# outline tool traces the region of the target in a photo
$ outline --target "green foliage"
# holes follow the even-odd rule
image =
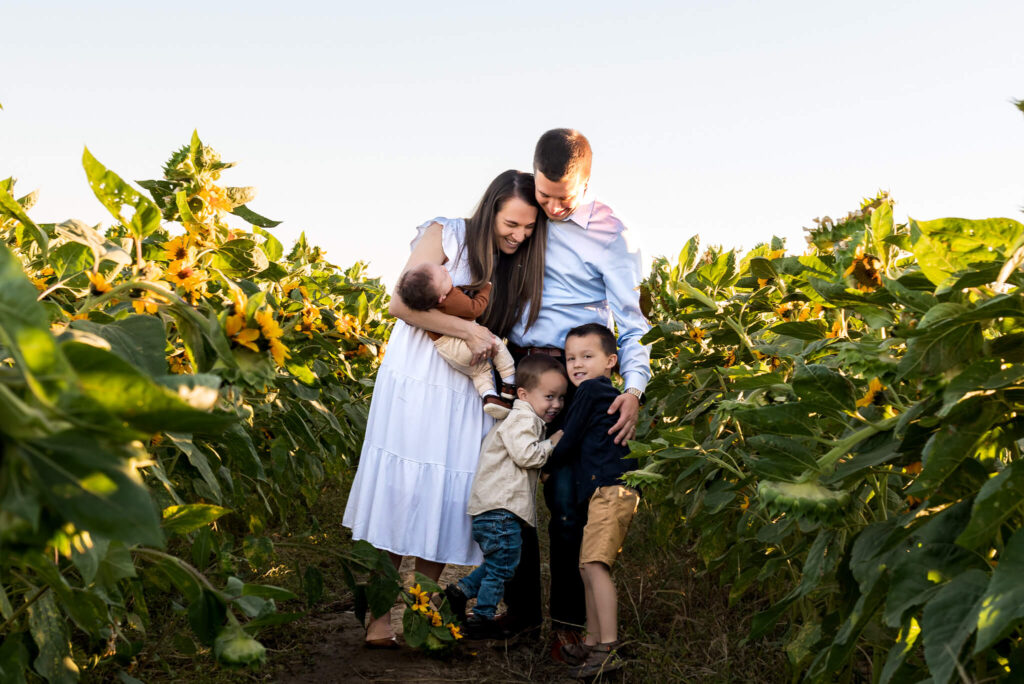
[[[841,221],[824,219],[809,233],[810,253],[787,257],[779,239],[753,249],[733,270],[722,250],[711,249],[698,259],[695,237],[675,264],[657,259],[642,293],[653,328],[644,341],[651,343],[654,372],[633,450],[641,468],[629,475],[661,511],[662,525],[682,525],[710,572],[718,573],[735,599],[756,586],[773,604],[751,622],[751,637],[782,636],[796,679],[843,682],[870,668],[877,681],[993,680],[1020,675],[1024,632],[1024,598],[1018,589],[1024,543],[1024,481],[1021,456],[1024,400],[1024,275],[1020,268],[1023,225],[1008,219],[950,219],[894,225],[889,198],[881,194]]]
[[[363,263],[341,270],[303,239],[288,253],[265,228],[277,224],[245,208],[256,191],[215,184],[227,164],[194,134],[191,143],[170,158],[163,179],[139,183],[153,195],[148,199],[86,151],[82,161],[95,195],[116,220],[107,230],[71,220],[57,226],[33,223],[26,213],[35,196],[13,199],[11,179],[0,183],[0,573],[0,679],[18,681],[28,669],[51,682],[76,681],[83,668],[118,667],[145,637],[152,604],[179,604],[197,638],[226,664],[259,664],[266,652],[254,637],[259,629],[296,619],[302,612],[278,612],[277,602],[299,601],[292,592],[253,581],[276,563],[271,528],[296,538],[311,537],[320,523],[307,513],[327,480],[354,466],[365,424],[374,373],[389,331],[384,287],[365,276]],[[347,578],[376,615],[391,605],[401,588],[388,558],[364,544],[350,551],[336,550],[348,569]],[[303,587],[310,607],[323,595],[323,577],[308,567]],[[256,225],[228,223],[231,213]]]

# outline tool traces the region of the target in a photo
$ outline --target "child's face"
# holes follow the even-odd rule
[[[611,372],[617,362],[617,354],[607,354],[603,351],[600,338],[595,334],[580,336],[570,336],[566,341],[565,355],[567,372],[570,380],[576,387],[586,380],[602,377],[611,377]]]
[[[535,387],[529,390],[522,387],[517,388],[517,397],[530,404],[536,414],[546,422],[551,422],[562,408],[567,384],[565,377],[559,372],[554,370],[548,370],[541,374]]]
[[[453,288],[453,283],[450,275],[448,271],[443,265],[437,264],[431,264],[431,278],[435,291],[439,293],[438,304],[442,304],[450,292]]]

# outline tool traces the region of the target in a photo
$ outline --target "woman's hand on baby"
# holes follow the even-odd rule
[[[549,438],[553,445],[557,445],[564,433],[561,429],[551,435]]]
[[[486,327],[475,323],[468,337],[464,340],[473,355],[472,360],[473,365],[493,357],[497,352],[499,341]]]

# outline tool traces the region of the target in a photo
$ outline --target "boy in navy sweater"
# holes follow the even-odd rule
[[[615,444],[609,430],[617,417],[607,411],[620,392],[611,384],[610,376],[618,361],[615,335],[606,326],[591,323],[570,330],[565,341],[566,372],[577,390],[566,413],[562,435],[545,469],[568,462],[572,464],[575,477],[577,505],[583,508],[586,523],[583,532],[579,561],[586,597],[586,634],[582,644],[567,644],[561,648],[566,661],[574,665],[572,676],[585,678],[623,667],[624,663],[617,653],[617,594],[610,570],[620,550],[630,523],[638,508],[639,492],[623,484],[620,477],[633,468],[627,446]]]

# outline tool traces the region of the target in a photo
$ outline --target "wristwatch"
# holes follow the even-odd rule
[[[625,393],[631,394],[632,396],[636,397],[641,404],[644,402],[644,393],[639,389],[634,387],[630,387],[625,390]]]

